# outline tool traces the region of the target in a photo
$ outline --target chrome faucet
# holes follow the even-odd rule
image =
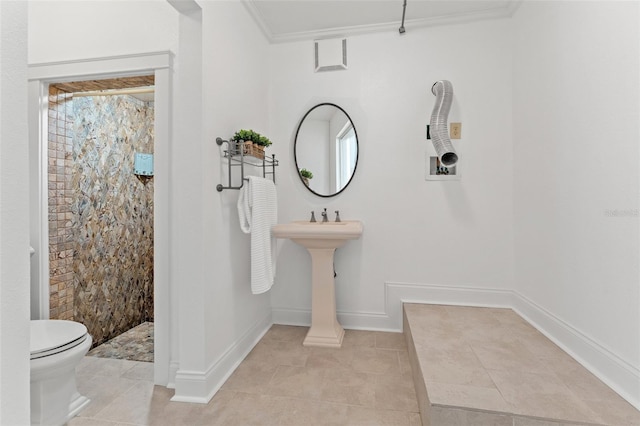
[[[335,222],[341,222],[340,216],[339,215],[339,211],[337,210],[334,212],[336,213],[336,217]]]
[[[328,217],[327,212],[325,207],[324,210],[321,214],[322,216],[322,221],[323,223],[328,222]]]
[[[315,214],[314,211],[311,211],[311,215],[310,222],[316,222]]]

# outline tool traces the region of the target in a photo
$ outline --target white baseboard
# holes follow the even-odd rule
[[[392,329],[402,330],[402,303],[420,303],[488,307],[495,307],[508,308],[512,306],[513,293],[511,290],[458,286],[429,285],[425,284],[386,282],[385,287],[385,311],[389,317],[390,325]]]
[[[402,331],[402,303],[442,304],[454,305],[488,307],[511,308],[547,337],[559,346],[621,396],[640,410],[640,370],[619,357],[599,342],[565,322],[517,292],[503,289],[388,282],[385,285],[385,312],[338,312],[338,319],[344,328],[386,331]],[[278,324],[309,326],[311,321],[311,310],[305,309],[273,308],[273,323]]]
[[[175,382],[177,373],[179,369],[179,361],[173,360],[171,360],[169,364],[169,379],[168,383],[166,387],[171,389],[175,389]]]
[[[389,317],[384,313],[356,312],[345,312],[337,311],[338,322],[346,329],[354,329],[378,331],[400,331],[398,328],[389,328]],[[272,308],[273,324],[303,326],[311,326],[311,309]]]
[[[511,307],[512,292],[508,290],[466,287],[458,287],[404,283],[389,283],[385,284],[385,307],[384,312],[363,312],[337,311],[338,320],[345,329],[355,329],[398,332],[402,332],[402,303],[418,303],[441,304],[492,307]],[[272,308],[274,324],[306,326],[311,325],[311,309]]]
[[[230,345],[226,352],[213,362],[206,371],[192,371],[178,370],[175,375],[175,386],[176,392],[171,401],[198,403],[208,403],[215,394],[272,325],[272,313],[268,312],[242,335],[237,341]]]

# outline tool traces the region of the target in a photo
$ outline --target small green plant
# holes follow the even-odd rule
[[[235,133],[232,139],[236,141],[242,140],[246,142],[247,141],[251,141],[252,143],[266,147],[270,146],[272,143],[268,138],[252,130],[241,129]]]
[[[313,178],[313,173],[310,171],[304,168],[303,168],[299,170],[300,175],[304,178],[311,179]]]

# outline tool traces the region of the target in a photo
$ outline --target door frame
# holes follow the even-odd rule
[[[30,173],[29,194],[30,210],[30,244],[35,250],[31,264],[31,319],[49,319],[49,313],[48,173],[47,166],[48,127],[48,84],[75,81],[106,79],[155,74],[154,161],[154,384],[166,386],[174,381],[170,376],[170,323],[171,319],[170,292],[170,205],[171,85],[171,52],[165,51],[138,54],[34,64],[29,65],[28,74],[29,81],[28,86],[29,165]]]

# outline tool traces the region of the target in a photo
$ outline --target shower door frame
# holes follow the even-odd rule
[[[28,105],[30,187],[30,244],[35,250],[31,263],[31,319],[49,319],[49,244],[47,151],[48,147],[48,90],[50,84],[64,82],[129,77],[154,74],[155,78],[154,159],[154,355],[154,384],[171,386],[175,377],[175,361],[170,360],[171,351],[170,336],[172,312],[170,302],[170,189],[171,73],[171,52],[152,52],[148,53],[29,65]]]

